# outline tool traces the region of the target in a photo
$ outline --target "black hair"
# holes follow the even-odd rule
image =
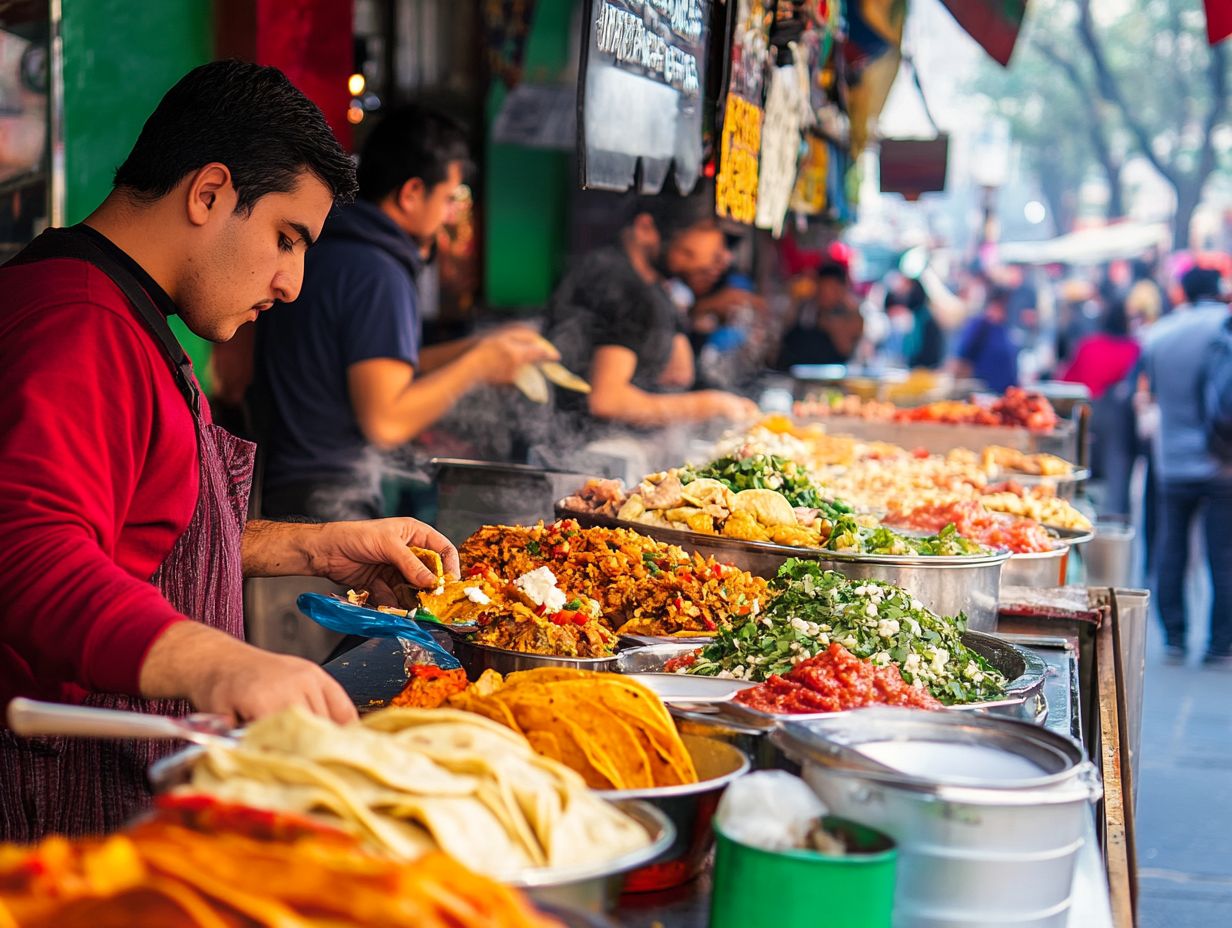
[[[848,271],[843,265],[836,262],[823,262],[817,269],[815,273],[818,280],[829,279],[836,280],[844,284],[848,283]]]
[[[1125,301],[1119,298],[1108,300],[1101,315],[1100,326],[1101,331],[1109,335],[1125,337],[1129,335],[1129,319]]]
[[[366,201],[379,202],[414,178],[419,178],[429,190],[447,179],[450,164],[461,163],[465,173],[470,169],[470,154],[465,126],[450,116],[412,103],[392,110],[376,126],[361,150],[358,171],[359,194]]]
[[[1194,266],[1187,271],[1181,278],[1181,285],[1188,303],[1196,303],[1203,299],[1216,298],[1220,297],[1220,274],[1218,270]]]
[[[650,216],[659,232],[662,242],[665,246],[678,236],[695,228],[718,228],[718,220],[714,211],[714,195],[713,184],[701,180],[690,194],[683,196],[675,192],[674,181],[668,180],[659,194],[649,195],[627,194],[623,205],[625,218],[621,228],[628,228],[639,215],[645,214]]]
[[[1012,296],[1013,292],[1010,288],[1003,286],[997,285],[990,288],[987,292],[985,302],[985,306],[998,305],[1006,308]]]
[[[154,201],[171,192],[185,177],[207,164],[218,161],[230,170],[237,197],[236,212],[249,213],[263,195],[290,192],[306,169],[329,188],[336,201],[345,202],[353,198],[356,189],[354,165],[343,150],[318,107],[299,91],[279,69],[233,60],[219,60],[192,69],[169,90],[144,125],[131,153],[115,172],[114,185],[145,201]]]

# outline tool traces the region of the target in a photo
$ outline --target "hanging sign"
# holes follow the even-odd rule
[[[711,0],[589,0],[579,79],[578,147],[582,187],[622,191],[633,186],[641,165],[640,193],[658,193],[673,166],[677,188],[684,194],[693,188],[701,172],[704,68]]]

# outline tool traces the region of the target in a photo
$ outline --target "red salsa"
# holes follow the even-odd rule
[[[959,534],[989,547],[1007,549],[1014,553],[1046,552],[1054,549],[1058,542],[1042,525],[1033,519],[985,510],[978,501],[971,500],[957,503],[919,507],[908,513],[891,514],[886,520],[886,525],[935,533],[949,524],[954,524]]]
[[[925,689],[911,685],[904,681],[896,665],[878,666],[854,655],[838,643],[832,643],[828,650],[801,662],[785,675],[772,675],[762,685],[742,690],[735,696],[735,700],[756,710],[778,714],[834,712],[871,705],[886,705],[932,709],[942,708],[942,704]]]

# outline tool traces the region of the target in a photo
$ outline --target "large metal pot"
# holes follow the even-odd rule
[[[748,541],[650,525],[566,509],[558,503],[555,510],[558,517],[576,519],[582,526],[597,526],[628,529],[767,578],[774,577],[784,562],[790,558],[813,560],[825,568],[838,571],[851,578],[884,580],[908,590],[926,606],[941,615],[950,616],[965,612],[970,629],[992,633],[996,629],[1002,568],[1010,556],[1007,552],[977,557],[939,557],[848,554],[817,549]]]
[[[990,716],[880,708],[864,709],[809,721],[784,723],[771,737],[787,754],[801,761],[804,777],[833,812],[885,831],[900,844],[895,924],[900,928],[931,928],[935,925],[1053,925],[1068,910],[1077,856],[1083,844],[1091,804],[1101,794],[1095,769],[1076,742],[1036,725]],[[850,762],[852,751],[884,765]]]

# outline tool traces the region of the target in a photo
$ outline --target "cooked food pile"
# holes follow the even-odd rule
[[[711,635],[734,616],[749,615],[764,601],[767,585],[763,579],[625,529],[581,528],[574,519],[533,526],[485,526],[469,538],[459,549],[464,576],[478,570],[491,570],[501,576],[520,576],[541,567],[549,567],[562,590],[584,590],[598,600],[604,625],[617,633],[656,636]]]
[[[749,541],[858,554],[968,556],[986,554],[986,546],[1021,553],[1050,550],[1060,544],[1042,526],[1086,531],[1090,520],[1057,494],[1052,478],[1073,474],[1073,465],[1051,454],[1029,454],[1005,446],[991,445],[979,453],[959,448],[943,456],[910,451],[892,444],[826,436],[819,425],[796,425],[784,416],[770,416],[750,430],[730,433],[714,446],[720,456],[703,466],[683,466],[647,476],[627,495],[619,481],[593,480],[561,502],[565,510],[652,526]],[[992,482],[1017,475],[1042,477],[1043,482],[1031,488]],[[934,532],[934,537],[919,539],[886,528]],[[951,522],[931,516],[961,505]],[[1017,522],[994,516],[993,512],[1018,517]]]
[[[907,684],[922,686],[945,705],[981,701],[1001,695],[1006,682],[1003,676],[978,654],[961,642],[966,617],[940,618],[903,589],[877,580],[850,580],[838,572],[824,570],[811,560],[789,559],[772,582],[774,596],[759,614],[725,631],[693,655],[668,666],[670,670],[762,682],[774,675],[783,676],[804,660],[825,651],[836,641],[858,658],[868,659],[876,666],[896,665]]]
[[[574,868],[613,860],[648,844],[648,834],[635,821],[589,792],[582,778],[560,763],[537,754],[525,738],[508,728],[470,712],[389,708],[344,727],[295,708],[248,725],[236,745],[211,744],[195,763],[186,790],[264,809],[323,815],[373,848],[403,860],[414,860],[441,850],[476,870],[499,879],[515,879],[529,870]]]
[[[620,675],[577,670],[543,668],[501,676],[489,670],[467,691],[450,699],[451,706],[480,714],[522,734],[538,752],[577,771],[592,789],[638,789],[696,783],[697,774],[673,721],[657,695],[638,682]]]
[[[1041,394],[1010,386],[1003,396],[986,406],[970,402],[941,401],[911,408],[901,408],[889,403],[861,399],[857,396],[830,392],[811,400],[796,404],[795,414],[803,418],[835,416],[849,416],[872,420],[900,422],[923,422],[991,426],[1020,427],[1035,432],[1051,432],[1059,420],[1050,402]]]
[[[419,606],[449,624],[474,624],[478,627],[473,639],[476,644],[528,653],[590,658],[611,656],[615,651],[617,637],[601,623],[602,613],[598,602],[571,589],[568,593],[560,588],[556,575],[546,566],[527,571],[511,581],[506,580],[490,567],[478,565],[467,571],[463,579],[445,582],[439,590],[420,592]]]
[[[950,525],[964,537],[978,542],[991,548],[1001,548],[1016,553],[1047,552],[1059,545],[1057,538],[1035,520],[987,510],[977,499],[917,507],[907,510],[893,509],[887,517],[886,522],[901,528],[936,532]]]
[[[204,797],[162,798],[157,816],[110,837],[75,840],[52,836],[34,847],[0,846],[0,925],[22,928],[412,928],[549,928],[560,923],[535,913],[517,892],[470,871],[465,865],[438,852],[428,853],[409,864],[374,855],[351,836],[300,817],[217,803]]]
[[[921,686],[906,684],[896,664],[879,666],[868,660],[858,658],[837,642],[832,642],[827,650],[800,662],[782,676],[772,675],[761,685],[739,691],[735,697],[736,702],[764,712],[783,714],[834,712],[871,705],[888,705],[929,709],[942,708],[942,704]]]

